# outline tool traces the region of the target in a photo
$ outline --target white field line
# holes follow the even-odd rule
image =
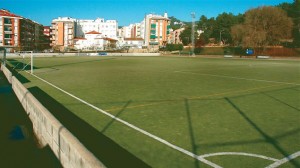
[[[183,73],[192,74],[199,75],[210,76],[219,77],[226,78],[237,79],[244,80],[255,81],[262,82],[277,83],[282,84],[295,85],[299,86],[300,84],[296,83],[285,82],[277,81],[264,80],[258,79],[251,79],[247,78],[235,77],[224,75],[216,75],[212,74],[198,73],[183,71],[175,71],[173,72],[179,73]]]
[[[290,155],[291,156],[289,156],[277,161],[270,165],[265,168],[274,168],[278,167],[283,164],[290,161],[291,160],[296,158],[300,156],[300,151],[299,151],[295,153]]]
[[[98,111],[102,113],[127,126],[143,134],[160,142],[178,151],[187,155],[204,163],[212,167],[217,168],[222,168],[222,167],[211,162],[203,158],[199,157],[195,154],[182,148],[175,145],[165,140],[150,133],[123,120],[101,109],[85,101],[66,91],[47,81],[33,74],[30,74],[42,81],[57,89],[75,99]]]
[[[260,158],[262,159],[274,161],[276,162],[280,160],[279,159],[275,159],[275,158],[268,157],[261,155],[248,153],[238,152],[221,152],[219,153],[206,154],[202,155],[201,155],[197,157],[204,158],[214,156],[229,155],[247,156]]]

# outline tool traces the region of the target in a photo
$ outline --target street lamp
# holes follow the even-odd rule
[[[192,29],[191,36],[192,46],[192,50],[191,53],[192,51],[192,56],[195,56],[194,50],[195,44],[194,34],[195,22],[195,12],[193,12],[191,13],[192,21]]]

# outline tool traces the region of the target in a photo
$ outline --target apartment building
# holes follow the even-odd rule
[[[51,30],[52,28],[51,36],[52,34],[52,46],[56,49],[61,51],[65,51],[69,49],[75,49],[79,46],[85,45],[90,43],[83,43],[82,39],[86,37],[86,35],[89,36],[88,33],[93,32],[97,32],[101,34],[101,36],[105,37],[106,38],[117,39],[117,36],[118,24],[116,20],[108,20],[106,21],[102,18],[98,18],[94,20],[81,20],[68,17],[57,17],[59,18],[53,20]],[[74,45],[76,41],[76,48]]]
[[[44,43],[43,27],[44,26],[40,24],[31,20],[14,14],[7,10],[1,8],[0,13],[0,46],[6,48],[7,52],[23,51],[42,50],[42,43]]]
[[[181,31],[182,32],[186,29],[184,28],[180,28],[171,32],[171,43],[174,44],[182,44],[182,42],[180,38]]]
[[[170,20],[168,17],[167,13],[165,13],[164,16],[159,15],[151,14],[146,15],[144,21],[145,19],[145,30],[144,35],[145,45],[149,47],[157,47],[165,45],[170,42],[170,37],[169,39],[170,33]]]
[[[6,47],[8,52],[12,52],[14,49],[14,48],[19,46],[20,44],[19,30],[20,30],[19,26],[20,24],[19,23],[22,18],[21,17],[9,12],[8,10],[1,9],[0,12],[0,46],[2,47]]]
[[[59,17],[56,19],[52,20],[51,33],[50,33],[52,37],[51,39],[51,43],[52,47],[56,50],[64,51],[70,49],[72,49],[74,46],[74,40],[76,29],[76,19],[74,19],[70,17]]]
[[[117,39],[118,23],[116,20],[106,20],[106,21],[102,18],[98,18],[94,20],[76,20],[76,37],[83,37],[85,33],[93,31],[100,32],[103,36],[115,39]]]
[[[142,37],[141,34],[142,36],[141,31],[141,23],[136,23],[132,26],[131,31],[131,38],[141,38]]]
[[[43,34],[46,36],[50,36],[51,31],[51,27],[49,26],[44,26]]]
[[[119,29],[119,36],[123,38],[131,38],[132,36],[132,29],[134,25],[135,24],[131,24],[128,26],[123,26],[123,27]]]

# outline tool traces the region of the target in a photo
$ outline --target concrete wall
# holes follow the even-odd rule
[[[12,76],[10,71],[4,66],[1,66],[1,69],[5,74],[8,79],[11,79],[12,88],[22,105],[33,124],[33,129],[39,142],[42,147],[48,145],[49,145],[52,150],[57,157],[60,161],[63,166],[67,168],[71,167],[74,168],[100,168],[105,167],[91,152],[86,149],[84,145],[63,126],[43,105],[28,91],[16,77]]]
[[[12,74],[5,66],[1,65],[1,72],[2,70],[7,79],[9,83],[12,83]]]

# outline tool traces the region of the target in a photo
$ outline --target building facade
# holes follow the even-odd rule
[[[149,47],[156,47],[163,46],[170,42],[170,37],[169,39],[170,33],[170,20],[168,17],[167,13],[165,13],[164,16],[151,14],[145,16],[145,28],[144,35],[145,45]]]
[[[76,37],[83,37],[85,33],[92,32],[90,31],[95,31],[101,33],[103,36],[115,39],[117,38],[118,24],[119,23],[115,20],[106,20],[106,21],[102,18],[98,18],[94,20],[76,20]]]
[[[42,46],[44,42],[43,27],[44,26],[40,24],[29,19],[19,16],[16,15],[7,10],[1,9],[0,12],[0,45],[1,47],[5,47],[8,52],[23,51],[31,51],[36,50],[40,51],[43,47]]]
[[[76,20],[72,18],[68,17],[60,17],[58,18],[53,20],[51,24],[52,24],[51,29],[51,45],[54,49],[55,50],[64,51],[74,48],[74,40],[76,28],[75,23]]]
[[[60,17],[52,21],[51,34],[52,45],[54,49],[62,51],[66,51],[69,49],[80,49],[93,47],[94,46],[87,47],[87,45],[96,41],[90,42],[86,42],[90,40],[85,38],[88,38],[90,32],[97,32],[101,34],[101,37],[106,38],[117,39],[118,24],[116,20],[108,20],[106,21],[102,18],[98,18],[94,20],[80,20],[68,17]],[[74,46],[76,42],[76,47]],[[83,39],[86,39],[84,42]]]
[[[19,24],[20,26],[20,20],[22,19],[21,17],[9,12],[8,10],[1,9],[0,12],[0,46],[2,47],[6,47],[8,52],[12,52],[14,49],[15,48],[20,46],[20,32],[19,34],[20,29]]]
[[[182,44],[182,42],[180,38],[181,31],[182,32],[186,29],[184,28],[180,28],[171,32],[171,43],[174,44]]]

